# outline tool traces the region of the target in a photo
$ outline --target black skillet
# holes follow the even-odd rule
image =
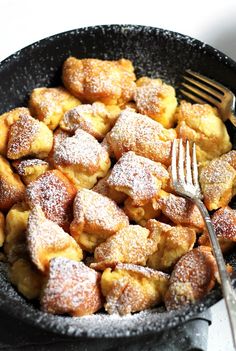
[[[0,63],[0,114],[16,106],[23,106],[27,104],[28,95],[33,88],[44,86],[56,86],[61,84],[61,67],[64,60],[71,55],[82,58],[91,57],[105,59],[117,59],[123,57],[133,60],[137,76],[145,75],[153,77],[160,77],[178,88],[184,71],[188,68],[206,75],[225,85],[236,94],[236,63],[217,50],[194,39],[172,32],[156,28],[130,25],[113,25],[84,28],[63,33],[44,39],[21,50]],[[88,338],[136,336],[152,334],[163,331],[189,320],[193,316],[211,306],[221,298],[221,293],[219,287],[210,292],[202,301],[190,306],[185,307],[177,311],[167,312],[161,309],[155,309],[139,313],[123,318],[109,316],[102,312],[96,315],[78,318],[55,316],[41,312],[38,305],[26,301],[11,285],[7,280],[6,273],[6,264],[0,262],[0,309],[14,317],[49,331],[64,335]],[[231,263],[236,269],[236,251],[226,256],[226,261]],[[234,128],[229,128],[232,142],[236,141]]]

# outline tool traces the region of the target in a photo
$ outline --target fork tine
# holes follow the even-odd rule
[[[223,95],[218,92],[217,90],[211,88],[205,84],[202,83],[194,79],[190,78],[186,76],[183,76],[184,79],[189,82],[196,86],[197,86],[203,90],[206,91],[216,97],[220,100],[222,99]]]
[[[179,139],[179,145],[178,162],[178,173],[179,181],[183,184],[185,183],[184,168],[184,152],[182,139]]]
[[[200,74],[189,69],[187,69],[186,72],[190,75],[196,78],[197,78],[202,81],[217,89],[223,93],[230,91],[228,89],[221,84],[211,79]]]
[[[192,162],[193,178],[193,182],[194,186],[198,186],[199,188],[198,173],[198,169],[196,153],[196,145],[197,144],[193,143],[192,150]]]
[[[176,165],[177,161],[177,141],[175,138],[172,145],[172,153],[171,170],[172,182],[174,187],[176,186],[177,182],[177,169]]]
[[[202,98],[206,101],[211,103],[212,104],[216,106],[219,106],[219,101],[215,99],[209,95],[198,89],[188,84],[184,83],[182,83],[182,86],[186,88],[197,95],[201,98]]]
[[[200,104],[205,104],[206,102],[198,97],[190,93],[185,91],[186,90],[180,89],[180,92],[187,97],[195,102],[199,103]]]
[[[186,176],[186,182],[188,185],[192,185],[193,184],[192,179],[191,161],[191,160],[189,144],[189,140],[186,141],[185,159]]]

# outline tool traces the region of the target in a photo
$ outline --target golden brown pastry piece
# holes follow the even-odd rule
[[[27,232],[27,241],[29,253],[32,261],[37,267],[40,271],[45,272],[48,270],[49,262],[52,258],[60,256],[73,260],[77,261],[81,261],[83,257],[83,253],[81,249],[74,239],[53,221],[46,219],[46,218],[40,206],[36,206],[30,213],[28,221]]]
[[[84,104],[76,107],[68,111],[64,116],[60,123],[60,127],[64,130],[72,133],[76,131],[77,128],[80,128],[84,130],[95,137],[96,139],[101,140],[104,138],[107,133],[113,126],[120,113],[120,108],[115,105],[107,106],[100,102],[96,102],[91,105],[89,104]]]
[[[65,230],[68,231],[70,223],[71,222],[73,201],[76,194],[76,190],[72,183],[58,170],[52,170],[44,173],[36,180],[32,182],[27,186],[26,191],[26,201],[32,210],[37,204],[41,207],[46,217],[47,218],[55,222]]]
[[[232,147],[228,133],[225,125],[218,114],[216,109],[207,104],[192,104],[183,100],[177,110],[176,117],[178,121],[177,132],[178,137],[185,139],[188,139],[195,142],[198,162],[203,162],[207,160],[211,160],[229,151]]]
[[[55,167],[65,174],[74,184],[77,189],[84,188],[92,188],[96,183],[98,178],[104,177],[107,173],[110,167],[110,159],[108,154],[93,136],[81,129],[77,129],[74,136],[70,137],[67,137],[59,143],[54,144],[54,151],[53,158]]]
[[[53,143],[53,135],[49,128],[42,122],[39,121],[28,115],[20,115],[17,121],[12,124],[10,128],[9,135],[8,145],[7,150],[7,157],[14,160],[22,157],[31,155],[40,158],[45,158],[49,153],[52,147]]]
[[[57,147],[60,146],[63,141],[68,137],[70,137],[70,133],[66,132],[59,128],[57,128],[53,133],[53,145],[51,150],[47,157],[46,161],[50,164],[51,168],[55,168],[54,164],[54,160],[53,159],[54,153]]]
[[[78,262],[60,257],[58,257],[51,260],[50,262],[48,278],[41,297],[41,304],[43,311],[55,314],[69,314],[73,316],[81,316],[95,313],[98,310],[102,307],[102,296],[100,290],[100,273],[97,272],[88,267],[82,262]]]
[[[113,265],[118,262],[125,263],[139,264],[144,266],[149,256],[153,254],[156,250],[156,245],[152,238],[151,234],[149,230],[138,225],[130,225],[120,230],[115,234],[111,236],[104,242],[97,246],[94,252],[95,264],[92,266],[98,268],[105,266]]]
[[[10,127],[13,123],[19,119],[20,115],[30,115],[30,113],[28,109],[24,107],[20,107],[9,111],[5,113],[0,116],[0,155],[6,156],[7,152],[7,146],[9,134]]]
[[[2,211],[6,211],[10,209],[13,204],[17,202],[22,200],[24,197],[25,191],[25,187],[20,178],[16,173],[14,173],[9,163],[4,157],[0,156],[0,210]]]
[[[107,180],[110,174],[110,170],[107,175],[103,178],[99,179],[99,180],[96,185],[92,188],[92,190],[100,194],[108,197],[114,201],[118,204],[120,204],[124,202],[124,201],[127,197],[127,195],[121,192],[117,191],[109,186]]]
[[[12,284],[16,285],[18,291],[24,296],[28,299],[35,299],[40,297],[42,287],[44,281],[44,277],[29,260],[21,258],[16,261],[13,264],[10,268],[9,273],[9,278]]]
[[[64,113],[73,108],[80,105],[80,101],[63,88],[61,87],[53,88],[49,88],[41,87],[33,90],[30,96],[29,103],[29,108],[32,115],[36,117],[47,125],[49,129],[54,130],[58,126],[60,121],[63,117]]]
[[[142,206],[139,206],[135,204],[133,200],[130,197],[125,200],[124,205],[124,211],[127,215],[131,221],[135,221],[138,225],[145,226],[148,219],[158,218],[161,214],[161,210],[159,208],[155,208],[153,207],[153,203],[152,201]]]
[[[229,151],[229,152],[225,154],[220,157],[221,160],[227,162],[232,167],[236,170],[236,150],[233,150]]]
[[[159,123],[144,115],[136,113],[131,109],[127,109],[122,111],[115,125],[106,137],[106,141],[118,160],[126,151],[133,151],[138,155],[143,156],[157,162],[160,162],[166,165],[169,165],[171,160],[171,152],[172,140],[177,137],[174,129],[166,129]]]
[[[115,155],[110,144],[109,145],[108,139],[110,132],[108,132],[105,137],[101,143],[101,145],[107,152],[111,158],[115,158]]]
[[[70,229],[71,234],[80,245],[84,249],[93,253],[95,247],[101,242],[105,241],[110,236],[114,234],[119,230],[129,225],[128,219],[123,210],[119,208],[115,202],[108,198],[91,190],[85,189],[81,189],[77,194],[74,203],[74,219],[71,224]]]
[[[24,160],[18,160],[13,162],[13,165],[17,172],[22,178],[25,184],[27,185],[33,181],[35,181],[37,178],[48,170],[49,170],[49,166],[48,162],[45,161],[40,159],[26,159]]]
[[[185,254],[192,249],[195,243],[196,239],[196,233],[194,229],[186,227],[179,226],[171,226],[167,224],[162,223],[152,219],[147,222],[146,226],[151,232],[155,242],[157,245],[156,251],[149,257],[147,262],[147,266],[154,269],[163,271],[167,271],[172,268],[177,261]]]
[[[21,258],[28,259],[28,254],[26,242],[26,231],[29,214],[29,209],[27,205],[23,202],[19,202],[12,206],[12,207],[7,214],[6,219],[6,224],[5,229],[6,235],[4,245],[4,250],[7,256],[8,262],[12,263]]]
[[[158,163],[141,156],[137,156],[135,153],[130,151],[124,154],[114,166],[109,177],[108,178],[107,182],[110,187],[115,190],[126,194],[132,198],[135,204],[141,206],[146,204],[156,197],[164,183],[165,185],[169,178],[169,173],[161,163]]]
[[[193,303],[202,298],[214,287],[218,273],[216,262],[211,252],[210,248],[202,246],[190,251],[180,258],[171,274],[169,287],[165,296],[165,305],[168,310],[177,309],[183,306],[183,305]]]
[[[62,76],[64,85],[72,94],[80,99],[84,102],[91,102],[100,101],[107,105],[111,105],[115,104],[122,105],[131,100],[132,100],[135,89],[135,79],[134,68],[130,60],[122,59],[115,61],[110,61],[95,59],[78,59],[74,57],[70,57],[64,62]]]
[[[3,213],[0,212],[0,247],[2,247],[5,239],[5,218],[3,214]]]
[[[201,169],[199,180],[204,198],[204,202],[208,210],[215,210],[221,207],[227,206],[232,198],[236,193],[236,171],[226,160],[226,155],[225,155],[217,159],[214,159]]]
[[[221,208],[215,212],[212,216],[212,222],[222,250],[224,252],[226,252],[234,246],[236,241],[236,210],[230,208],[230,207],[226,206],[226,207]],[[206,229],[199,239],[198,244],[206,246],[211,246],[209,237]]]
[[[138,79],[136,83],[137,87],[134,98],[138,112],[148,116],[160,123],[166,128],[170,128],[174,126],[175,122],[175,115],[174,115],[177,105],[177,100],[175,94],[175,89],[171,86],[165,83],[160,79],[152,79],[147,77],[143,77]]]
[[[161,272],[152,269],[131,264],[118,264],[113,271],[109,267],[102,274],[101,282],[102,292],[106,299],[105,310],[110,314],[115,314],[124,315],[146,309],[154,306],[162,302],[167,289],[169,276]]]
[[[164,215],[168,217],[173,223],[194,228],[198,232],[203,230],[204,226],[204,222],[201,214],[199,210],[196,205],[189,200],[179,196],[172,194],[164,192],[166,191],[161,190],[156,204],[156,208],[158,208],[162,211]]]

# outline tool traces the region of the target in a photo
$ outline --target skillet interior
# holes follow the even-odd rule
[[[70,54],[81,58],[90,57],[106,59],[117,59],[123,57],[131,59],[135,65],[137,76],[144,75],[155,77],[159,76],[178,88],[183,73],[187,67],[213,78],[228,87],[236,94],[236,63],[220,52],[205,44],[196,40],[170,31],[149,27],[125,25],[91,27],[75,30],[53,36],[38,42],[16,53],[0,63],[0,114],[14,107],[21,106],[27,103],[28,95],[33,88],[43,86],[55,86],[60,84],[60,72],[62,63]],[[156,309],[135,314],[131,317],[111,317],[101,313],[93,316],[75,318],[49,315],[38,310],[38,306],[31,304],[18,294],[7,280],[6,275],[6,265],[0,262],[0,308],[10,314],[31,324],[56,333],[79,337],[116,337],[142,335],[165,330],[183,322],[217,302],[221,296],[220,289],[216,288],[203,301],[176,311],[159,313],[162,311]],[[226,261],[230,262],[236,270],[236,252],[226,255]],[[232,142],[236,146],[236,134],[234,128],[229,127]]]

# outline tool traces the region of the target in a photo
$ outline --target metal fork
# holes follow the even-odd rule
[[[183,78],[187,83],[183,82],[181,85],[186,89],[180,89],[183,95],[198,103],[209,103],[217,108],[223,121],[230,120],[235,127],[236,125],[236,118],[234,114],[236,100],[234,94],[230,90],[219,83],[200,74],[187,69],[186,71],[189,76],[183,76]]]
[[[186,147],[184,148],[182,139],[179,139],[179,143],[175,138],[172,148],[172,162],[171,166],[173,187],[178,194],[188,199],[189,199],[197,205],[201,213],[208,231],[212,248],[218,267],[222,290],[226,305],[232,333],[234,346],[236,350],[236,294],[232,287],[230,278],[226,268],[224,258],[208,212],[202,201],[203,196],[202,195],[198,179],[198,170],[196,154],[196,148],[194,142],[192,148],[192,158],[190,154],[190,144],[188,140],[186,142]]]

